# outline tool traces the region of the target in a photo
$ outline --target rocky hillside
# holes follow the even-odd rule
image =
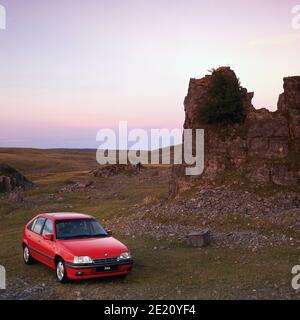
[[[13,168],[5,164],[0,164],[0,193],[9,192],[13,191],[16,189],[28,189],[32,187],[33,187],[33,183],[30,181],[24,176],[19,172]]]
[[[201,79],[191,79],[187,95],[184,102],[186,115],[184,129],[205,129],[205,167],[204,178],[212,179],[228,170],[234,172],[250,182],[262,184],[271,183],[284,186],[296,186],[300,184],[300,170],[299,166],[300,152],[300,76],[284,78],[284,92],[280,95],[277,112],[271,112],[266,109],[256,110],[251,103],[254,93],[248,93],[247,89],[241,87],[241,92],[245,117],[241,123],[213,124],[204,123],[199,116],[199,112],[206,107],[210,97],[212,82],[212,75],[208,75]],[[236,74],[228,67],[222,67],[214,71],[229,79],[237,79]]]

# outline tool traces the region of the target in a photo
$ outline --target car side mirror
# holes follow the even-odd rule
[[[107,230],[106,231],[108,235],[108,236],[112,236],[113,233],[112,230],[109,229]]]
[[[44,240],[51,241],[53,241],[54,237],[53,238],[53,234],[47,234],[43,235]]]

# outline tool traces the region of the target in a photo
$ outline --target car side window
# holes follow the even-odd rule
[[[42,235],[49,234],[53,234],[53,222],[50,220],[48,218],[44,226],[42,233]]]
[[[44,225],[46,219],[42,217],[41,217],[37,219],[33,227],[32,231],[38,234],[41,234],[41,231]]]
[[[27,227],[28,230],[33,231],[33,228],[37,219],[34,219]]]

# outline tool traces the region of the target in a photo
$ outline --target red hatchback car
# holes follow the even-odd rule
[[[111,232],[104,229],[92,216],[76,213],[49,213],[39,215],[34,218],[25,226],[22,246],[24,262],[28,265],[37,260],[50,267],[55,270],[57,278],[61,283],[65,283],[70,279],[84,279],[122,275],[126,276],[132,269],[133,261],[128,249],[124,244],[113,238]]]

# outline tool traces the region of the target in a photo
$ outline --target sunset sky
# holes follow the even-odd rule
[[[96,132],[102,128],[115,128],[120,120],[127,120],[130,127],[147,128],[181,128],[184,120],[183,100],[187,92],[189,77],[203,77],[213,67],[228,65],[235,70],[243,86],[255,92],[254,105],[258,108],[265,107],[276,110],[278,96],[282,91],[282,80],[284,76],[300,75],[300,30],[294,30],[291,25],[293,5],[300,4],[300,0],[246,0],[88,0],[0,0],[0,4],[6,8],[7,20],[7,29],[0,32],[0,146],[53,148],[51,147],[96,147]]]

